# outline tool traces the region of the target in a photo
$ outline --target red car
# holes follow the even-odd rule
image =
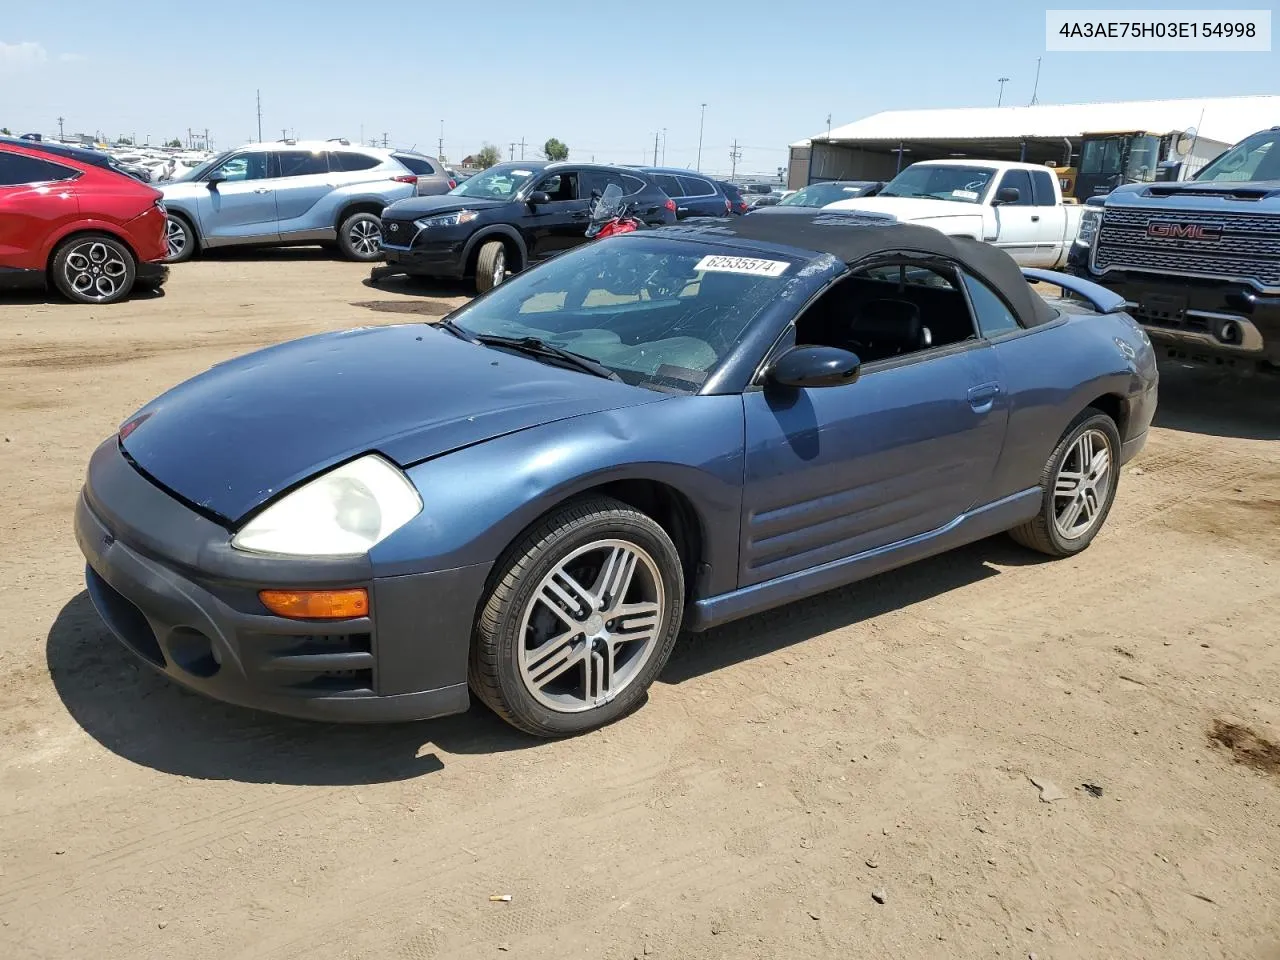
[[[161,193],[115,167],[106,153],[0,136],[0,287],[52,284],[68,299],[82,303],[105,304],[124,299],[135,286],[156,289],[166,281],[169,269],[160,262],[167,255],[166,216]]]

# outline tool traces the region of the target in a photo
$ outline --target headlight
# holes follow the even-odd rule
[[[298,488],[262,512],[238,532],[232,540],[232,547],[248,552],[294,556],[346,556],[363,554],[417,515],[424,506],[416,490],[401,471],[381,457],[372,454],[340,466]]]
[[[1078,233],[1076,243],[1086,246],[1091,245],[1096,237],[1102,218],[1102,211],[1086,208],[1082,215]]]
[[[478,211],[462,210],[453,213],[423,218],[414,222],[418,227],[424,229],[435,227],[454,227],[470,222],[478,216]]]

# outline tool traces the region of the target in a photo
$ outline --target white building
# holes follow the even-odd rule
[[[1185,160],[1189,169],[1200,167],[1228,146],[1258,130],[1280,124],[1280,95],[999,107],[885,111],[790,145],[788,184],[793,189],[814,181],[840,179],[890,179],[900,168],[921,160],[964,157],[1072,164],[1078,159],[1081,138],[1087,134],[1142,131],[1158,135],[1192,130],[1195,147]]]

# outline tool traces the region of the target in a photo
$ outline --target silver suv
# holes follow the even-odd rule
[[[226,152],[203,163],[179,179],[159,184],[167,211],[168,264],[191,259],[200,249],[233,245],[296,245],[316,243],[337,248],[348,260],[369,261],[380,259],[381,211],[392,202],[409,197],[447,193],[455,184],[438,160],[410,152],[352,145],[346,141],[285,141],[249,144]]]

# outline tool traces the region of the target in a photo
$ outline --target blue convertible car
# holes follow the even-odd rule
[[[1157,374],[1151,345],[1114,295],[1079,278],[1027,272],[1066,291],[1054,300],[1039,296],[1005,252],[921,227],[801,211],[640,231],[576,248],[495,288],[437,323],[362,328],[284,343],[219,365],[151,401],[94,452],[74,520],[92,600],[109,628],[136,654],[179,683],[226,701],[302,717],[375,721],[431,717],[466,710],[470,691],[518,728],[544,737],[571,734],[610,722],[637,704],[666,661],[681,627],[697,631],[1007,530],[1027,546],[1058,557],[1084,550],[1105,522],[1123,464],[1142,447],[1156,406]]]

